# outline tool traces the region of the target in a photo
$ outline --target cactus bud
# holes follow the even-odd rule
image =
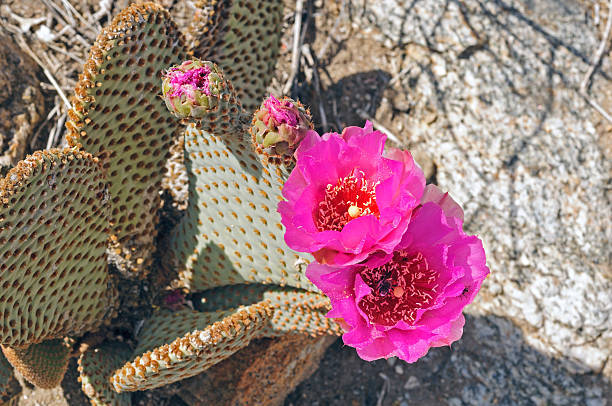
[[[204,62],[196,60],[188,60],[177,66],[171,67],[165,74],[163,78],[162,87],[163,97],[168,108],[174,115],[180,118],[201,118],[209,108],[213,107],[214,103],[210,96],[218,96],[222,91],[224,84],[222,77],[217,67],[212,62]]]
[[[277,164],[283,163],[287,164],[293,161],[293,155],[297,147],[308,131],[312,130],[313,126],[309,111],[298,101],[285,97],[280,100],[271,95],[254,114],[250,131],[253,143],[257,152],[267,157],[270,162]]]

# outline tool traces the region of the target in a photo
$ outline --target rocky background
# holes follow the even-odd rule
[[[324,353],[318,370],[285,399],[285,405],[577,405],[600,406],[612,404],[612,220],[611,189],[612,123],[603,116],[612,114],[612,64],[609,41],[597,52],[608,29],[608,1],[536,0],[330,0],[287,2],[282,56],[272,91],[278,95],[284,90],[309,105],[321,131],[336,131],[347,125],[362,125],[367,118],[393,138],[389,142],[411,149],[430,180],[446,190],[465,208],[466,230],[483,239],[491,272],[475,302],[468,307],[464,337],[450,348],[432,349],[427,356],[413,365],[394,359],[366,363],[338,340]],[[38,109],[12,113],[3,92],[0,96],[0,118],[27,113],[34,123],[25,149],[61,143],[65,107],[45,68],[66,94],[70,94],[96,27],[75,20],[73,34],[49,23],[50,4],[63,5],[59,0],[4,1],[0,2],[1,33],[17,44],[23,40],[41,61],[30,61],[40,80],[36,88],[45,98],[45,111]],[[207,375],[137,397],[137,404],[202,405],[198,389],[215,380]],[[68,384],[52,398],[27,390],[19,404],[81,404]],[[98,15],[101,23],[127,1],[92,1],[80,3],[70,1],[83,14]],[[306,376],[313,371],[325,347],[318,344],[310,359],[301,354],[298,376]],[[179,20],[189,14],[189,1],[167,1]],[[300,32],[298,53],[294,53],[293,38],[295,28]],[[301,22],[295,18],[296,2],[303,5]],[[0,145],[10,145],[7,131]]]

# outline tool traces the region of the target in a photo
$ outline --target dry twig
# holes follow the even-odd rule
[[[588,91],[591,80],[593,75],[600,64],[612,32],[612,0],[610,0],[608,6],[608,15],[603,37],[598,48],[593,61],[582,82],[580,88],[580,92],[590,105],[597,111],[607,120],[612,123],[612,116],[597,102],[589,96]]]
[[[327,38],[324,44],[320,49],[320,50],[317,54],[317,59],[322,60],[326,53],[327,49],[331,43],[333,38],[334,38],[337,30],[340,25],[340,23],[345,16],[346,0],[343,0],[341,4],[341,10],[333,25],[332,31],[329,33]]]
[[[301,48],[301,42],[303,38],[301,35],[301,31],[303,8],[303,0],[297,0],[296,5],[295,18],[293,34],[294,34],[293,38],[292,59],[290,76],[283,89],[283,94],[288,94],[292,86],[299,69],[300,56]]]
[[[24,38],[20,34],[17,38],[17,42],[20,47],[31,57],[36,61],[38,65],[42,68],[45,75],[49,80],[60,97],[63,101],[67,108],[72,108],[71,104],[63,91],[51,73],[43,63],[27,44]]]
[[[386,134],[387,138],[398,145],[402,145],[400,141],[394,134],[366,112],[358,108],[356,111],[362,119],[367,120],[371,122],[374,128]]]
[[[383,385],[380,392],[379,393],[377,401],[376,406],[382,406],[384,398],[387,392],[390,387],[390,381],[389,377],[385,374],[383,373],[379,373],[379,376],[384,380]]]

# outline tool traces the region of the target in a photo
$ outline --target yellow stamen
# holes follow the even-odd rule
[[[403,294],[404,293],[404,289],[402,287],[398,286],[395,286],[393,290],[393,294],[396,298],[400,298]]]
[[[361,214],[361,209],[357,206],[353,206],[355,205],[348,207],[348,213],[351,218],[355,218],[360,216]]]

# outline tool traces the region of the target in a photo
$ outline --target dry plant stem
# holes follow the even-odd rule
[[[594,59],[581,84],[580,89],[581,92],[586,93],[592,77],[595,71],[600,63],[606,48],[607,44],[609,40],[612,29],[612,0],[608,4],[608,15],[605,29],[604,30],[604,34],[594,58]]]
[[[382,406],[384,398],[390,386],[390,381],[387,375],[383,373],[379,373],[379,375],[384,381],[379,394],[377,401],[376,406]]]
[[[65,94],[51,73],[47,68],[27,44],[22,35],[17,36],[18,44],[28,55],[32,57],[43,70],[44,73],[47,77],[68,109],[72,107]]]
[[[85,26],[89,26],[90,22],[85,19],[72,5],[69,1],[65,0],[61,0],[66,10],[77,17]]]
[[[599,46],[594,59],[581,84],[580,88],[580,92],[591,106],[597,111],[607,120],[612,123],[612,116],[598,103],[588,95],[588,89],[593,75],[600,63],[608,43],[612,30],[612,0],[608,4],[608,15],[605,29],[604,30],[604,34]]]
[[[585,97],[588,103],[597,111],[608,121],[612,124],[612,115],[611,115],[600,105],[594,100],[591,98],[585,95]]]
[[[375,119],[369,115],[364,111],[358,108],[356,111],[362,119],[371,121],[374,128],[386,134],[388,139],[398,145],[402,145],[398,138],[394,134]]]
[[[110,13],[112,0],[100,0],[98,4],[99,8],[99,10],[92,15],[93,19],[98,23],[99,19],[100,20],[105,14],[110,21],[111,18]]]
[[[346,5],[346,0],[342,0],[341,6],[341,10],[333,25],[332,30],[329,34],[324,44],[321,48],[317,55],[317,59],[322,60],[325,56],[326,52],[332,41],[332,37],[335,41],[335,36],[338,29],[340,25],[340,21],[345,17]]]
[[[292,57],[291,72],[290,76],[283,89],[283,94],[288,94],[293,84],[295,78],[297,74],[299,67],[301,46],[301,31],[303,8],[303,0],[298,0],[296,3],[295,19],[294,28],[293,35],[294,33],[293,42]]]
[[[86,47],[90,46],[90,41],[85,40],[81,35],[72,28],[77,26],[76,22],[71,15],[67,15],[61,8],[54,3],[49,0],[42,0],[53,15],[55,15],[58,20],[63,23],[64,26],[71,31],[73,36]],[[67,20],[71,20],[70,24]]]
[[[59,118],[56,124],[52,129],[49,135],[47,142],[46,149],[52,149],[56,144],[60,134],[61,134],[67,117],[67,113],[65,111]]]
[[[321,85],[320,80],[318,73],[318,63],[316,63],[313,57],[308,44],[304,44],[301,48],[302,48],[302,54],[312,69],[312,76],[314,81],[315,87],[316,96],[318,100],[322,101],[321,89]],[[321,126],[325,133],[328,129],[328,124],[326,115],[323,107],[323,103],[318,103],[319,112],[321,120]]]

